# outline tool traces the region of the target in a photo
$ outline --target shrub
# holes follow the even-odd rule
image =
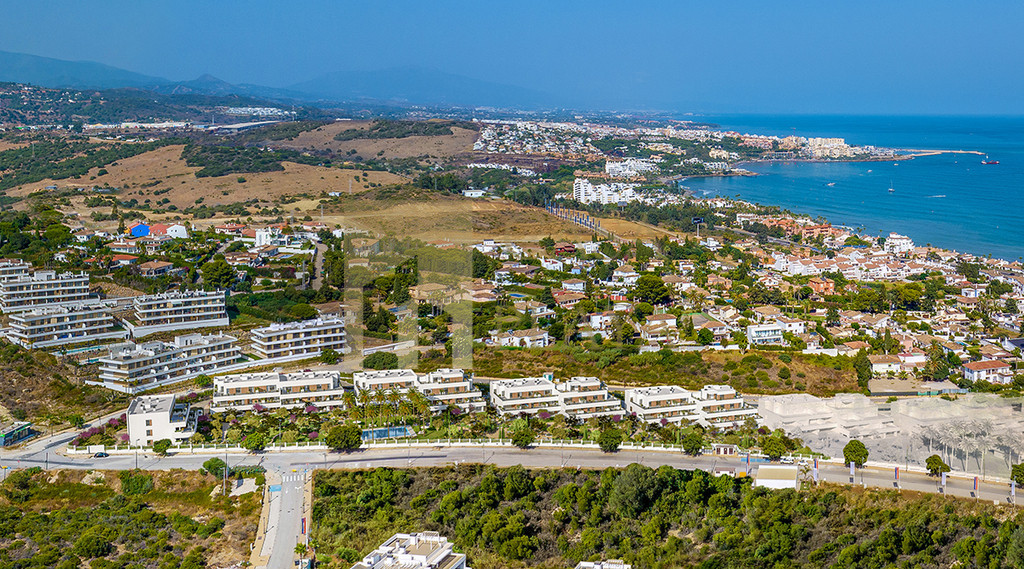
[[[376,352],[363,359],[362,368],[380,370],[397,368],[398,364],[398,357],[396,354],[389,352]]]
[[[532,430],[525,428],[527,429],[522,429],[515,432],[512,437],[512,443],[517,447],[521,449],[526,449],[530,447],[535,440],[535,436]]]
[[[623,437],[622,432],[618,429],[610,428],[602,431],[599,436],[597,441],[599,446],[603,452],[608,453],[616,452],[621,444]]]

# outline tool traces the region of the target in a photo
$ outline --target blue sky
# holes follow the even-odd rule
[[[621,109],[650,108],[703,112],[918,114],[1024,114],[1024,2],[828,2],[746,1],[716,2],[488,1],[445,2],[362,1],[358,2],[264,1],[62,1],[32,2],[0,0],[3,25],[0,49],[66,59],[94,61],[180,81],[208,73],[228,81],[283,87],[330,72],[416,66],[543,91],[572,106]]]

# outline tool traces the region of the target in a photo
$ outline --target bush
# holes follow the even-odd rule
[[[224,468],[226,467],[226,463],[222,459],[214,457],[214,458],[209,459],[203,463],[203,468],[212,475],[218,478],[224,478]],[[230,469],[227,475],[231,474]]]
[[[783,367],[779,369],[778,373],[778,377],[782,379],[789,379],[791,376],[791,372],[789,368],[787,367]]]
[[[517,447],[521,449],[526,449],[530,447],[535,440],[535,436],[532,430],[525,428],[515,432],[512,437],[512,443]]]
[[[334,427],[330,430],[325,438],[325,444],[333,450],[340,451],[350,451],[358,449],[362,444],[362,433],[360,428],[353,424],[347,424]]]
[[[384,370],[385,369],[394,369],[398,367],[398,356],[390,352],[376,352],[364,358],[361,366],[366,369]]]
[[[148,494],[153,488],[153,480],[151,475],[141,471],[123,471],[119,473],[119,478],[121,482],[121,493],[126,496],[141,495]]]
[[[704,444],[703,436],[696,432],[692,432],[683,439],[682,443],[683,451],[690,455],[696,456],[701,454]]]
[[[152,447],[153,451],[160,455],[165,455],[172,445],[172,441],[168,439],[162,439],[155,442]]]
[[[80,557],[91,558],[102,557],[108,555],[113,549],[111,542],[102,535],[98,531],[88,531],[79,537],[72,548],[72,552]]]
[[[597,441],[599,446],[603,452],[608,453],[616,452],[621,444],[623,437],[622,433],[619,429],[609,428],[602,431],[599,436]]]
[[[853,463],[860,467],[864,465],[868,458],[869,453],[864,444],[860,440],[853,439],[847,443],[843,450],[844,459],[846,465]]]

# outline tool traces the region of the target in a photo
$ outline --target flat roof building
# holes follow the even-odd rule
[[[414,389],[425,396],[431,402],[431,411],[438,412],[449,406],[454,406],[465,412],[474,412],[483,411],[487,406],[480,391],[474,388],[471,380],[462,369],[439,369],[429,373],[416,375]]]
[[[130,342],[112,348],[107,356],[99,360],[99,380],[86,382],[126,393],[136,393],[150,389],[191,379],[199,375],[216,373],[222,368],[236,362],[240,356],[236,338],[224,334],[211,335],[192,334],[174,337],[173,342],[152,341],[138,344]]]
[[[619,414],[623,413],[621,401],[610,395],[602,382],[594,377],[574,377],[564,381],[556,381],[550,372],[542,377],[506,379],[491,382],[490,389],[491,403],[501,415],[524,413],[532,414],[544,411],[582,419]]]
[[[452,544],[435,532],[424,532],[410,534],[398,533],[394,535],[365,557],[359,562],[352,565],[351,569],[468,569],[465,554],[455,552]]]
[[[138,296],[133,299],[133,310],[125,322],[134,337],[138,338],[158,332],[177,331],[207,327],[220,327],[230,325],[226,310],[226,294],[224,290],[212,291],[197,290],[169,292],[159,294]]]
[[[340,353],[348,353],[347,340],[344,320],[337,317],[330,317],[287,323],[276,323],[266,327],[252,330],[253,349],[261,358],[288,358],[301,359],[319,356],[323,350],[332,349]]]
[[[4,314],[9,314],[46,306],[63,306],[81,304],[90,300],[88,275],[84,272],[68,272],[60,273],[50,270],[40,270],[29,275],[25,274],[7,281],[0,281],[0,309]]]
[[[417,375],[414,371],[406,369],[393,369],[389,370],[367,370],[353,374],[353,383],[357,397],[365,393],[372,395],[377,392],[387,392],[394,391],[405,394],[416,387]]]
[[[684,421],[696,423],[706,427],[716,426],[725,428],[738,426],[744,423],[747,418],[757,418],[757,409],[747,405],[732,387],[721,385],[706,385],[699,391],[690,391],[678,386],[670,385],[661,385],[626,390],[626,410],[640,419],[649,423],[679,423]]]
[[[108,306],[100,303],[65,306],[58,305],[42,307],[15,313],[9,316],[10,328],[6,335],[10,341],[28,349],[42,349],[88,342],[101,342],[107,340],[126,340],[129,332],[117,325]]]
[[[152,446],[154,442],[166,439],[176,443],[187,440],[195,434],[198,418],[202,412],[201,408],[192,408],[190,404],[176,401],[176,395],[155,395],[138,397],[130,403],[127,413],[127,422],[129,443],[134,446]]]
[[[211,410],[217,412],[229,410],[252,411],[256,404],[269,409],[302,407],[311,404],[321,408],[339,407],[344,405],[344,394],[346,390],[340,381],[339,371],[308,371],[285,373],[279,371],[219,376],[214,378],[214,392]]]

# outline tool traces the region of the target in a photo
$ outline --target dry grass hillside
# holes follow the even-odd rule
[[[375,139],[360,139],[344,141],[333,140],[336,134],[349,129],[368,129],[372,121],[340,121],[313,130],[302,133],[292,140],[278,141],[270,144],[275,147],[299,150],[319,150],[330,149],[344,154],[354,150],[356,154],[366,159],[381,157],[387,159],[397,159],[427,156],[438,158],[448,157],[470,152],[478,133],[469,129],[452,127],[453,135],[435,136],[411,136],[403,138]]]
[[[154,200],[165,198],[180,209],[194,205],[199,200],[208,205],[237,203],[256,198],[271,200],[283,196],[304,193],[319,195],[324,192],[358,192],[370,188],[369,184],[392,184],[406,182],[401,176],[385,172],[364,171],[322,167],[283,162],[284,171],[196,178],[194,174],[201,168],[187,166],[181,157],[182,145],[172,145],[123,160],[114,165],[106,165],[107,174],[98,177],[99,168],[91,170],[90,176],[97,176],[96,180],[46,180],[12,189],[7,194],[13,196],[24,196],[50,185],[61,187],[77,187],[102,183],[124,188],[122,200],[138,199],[141,203],[147,198]],[[245,178],[244,182],[238,182],[239,177]]]

